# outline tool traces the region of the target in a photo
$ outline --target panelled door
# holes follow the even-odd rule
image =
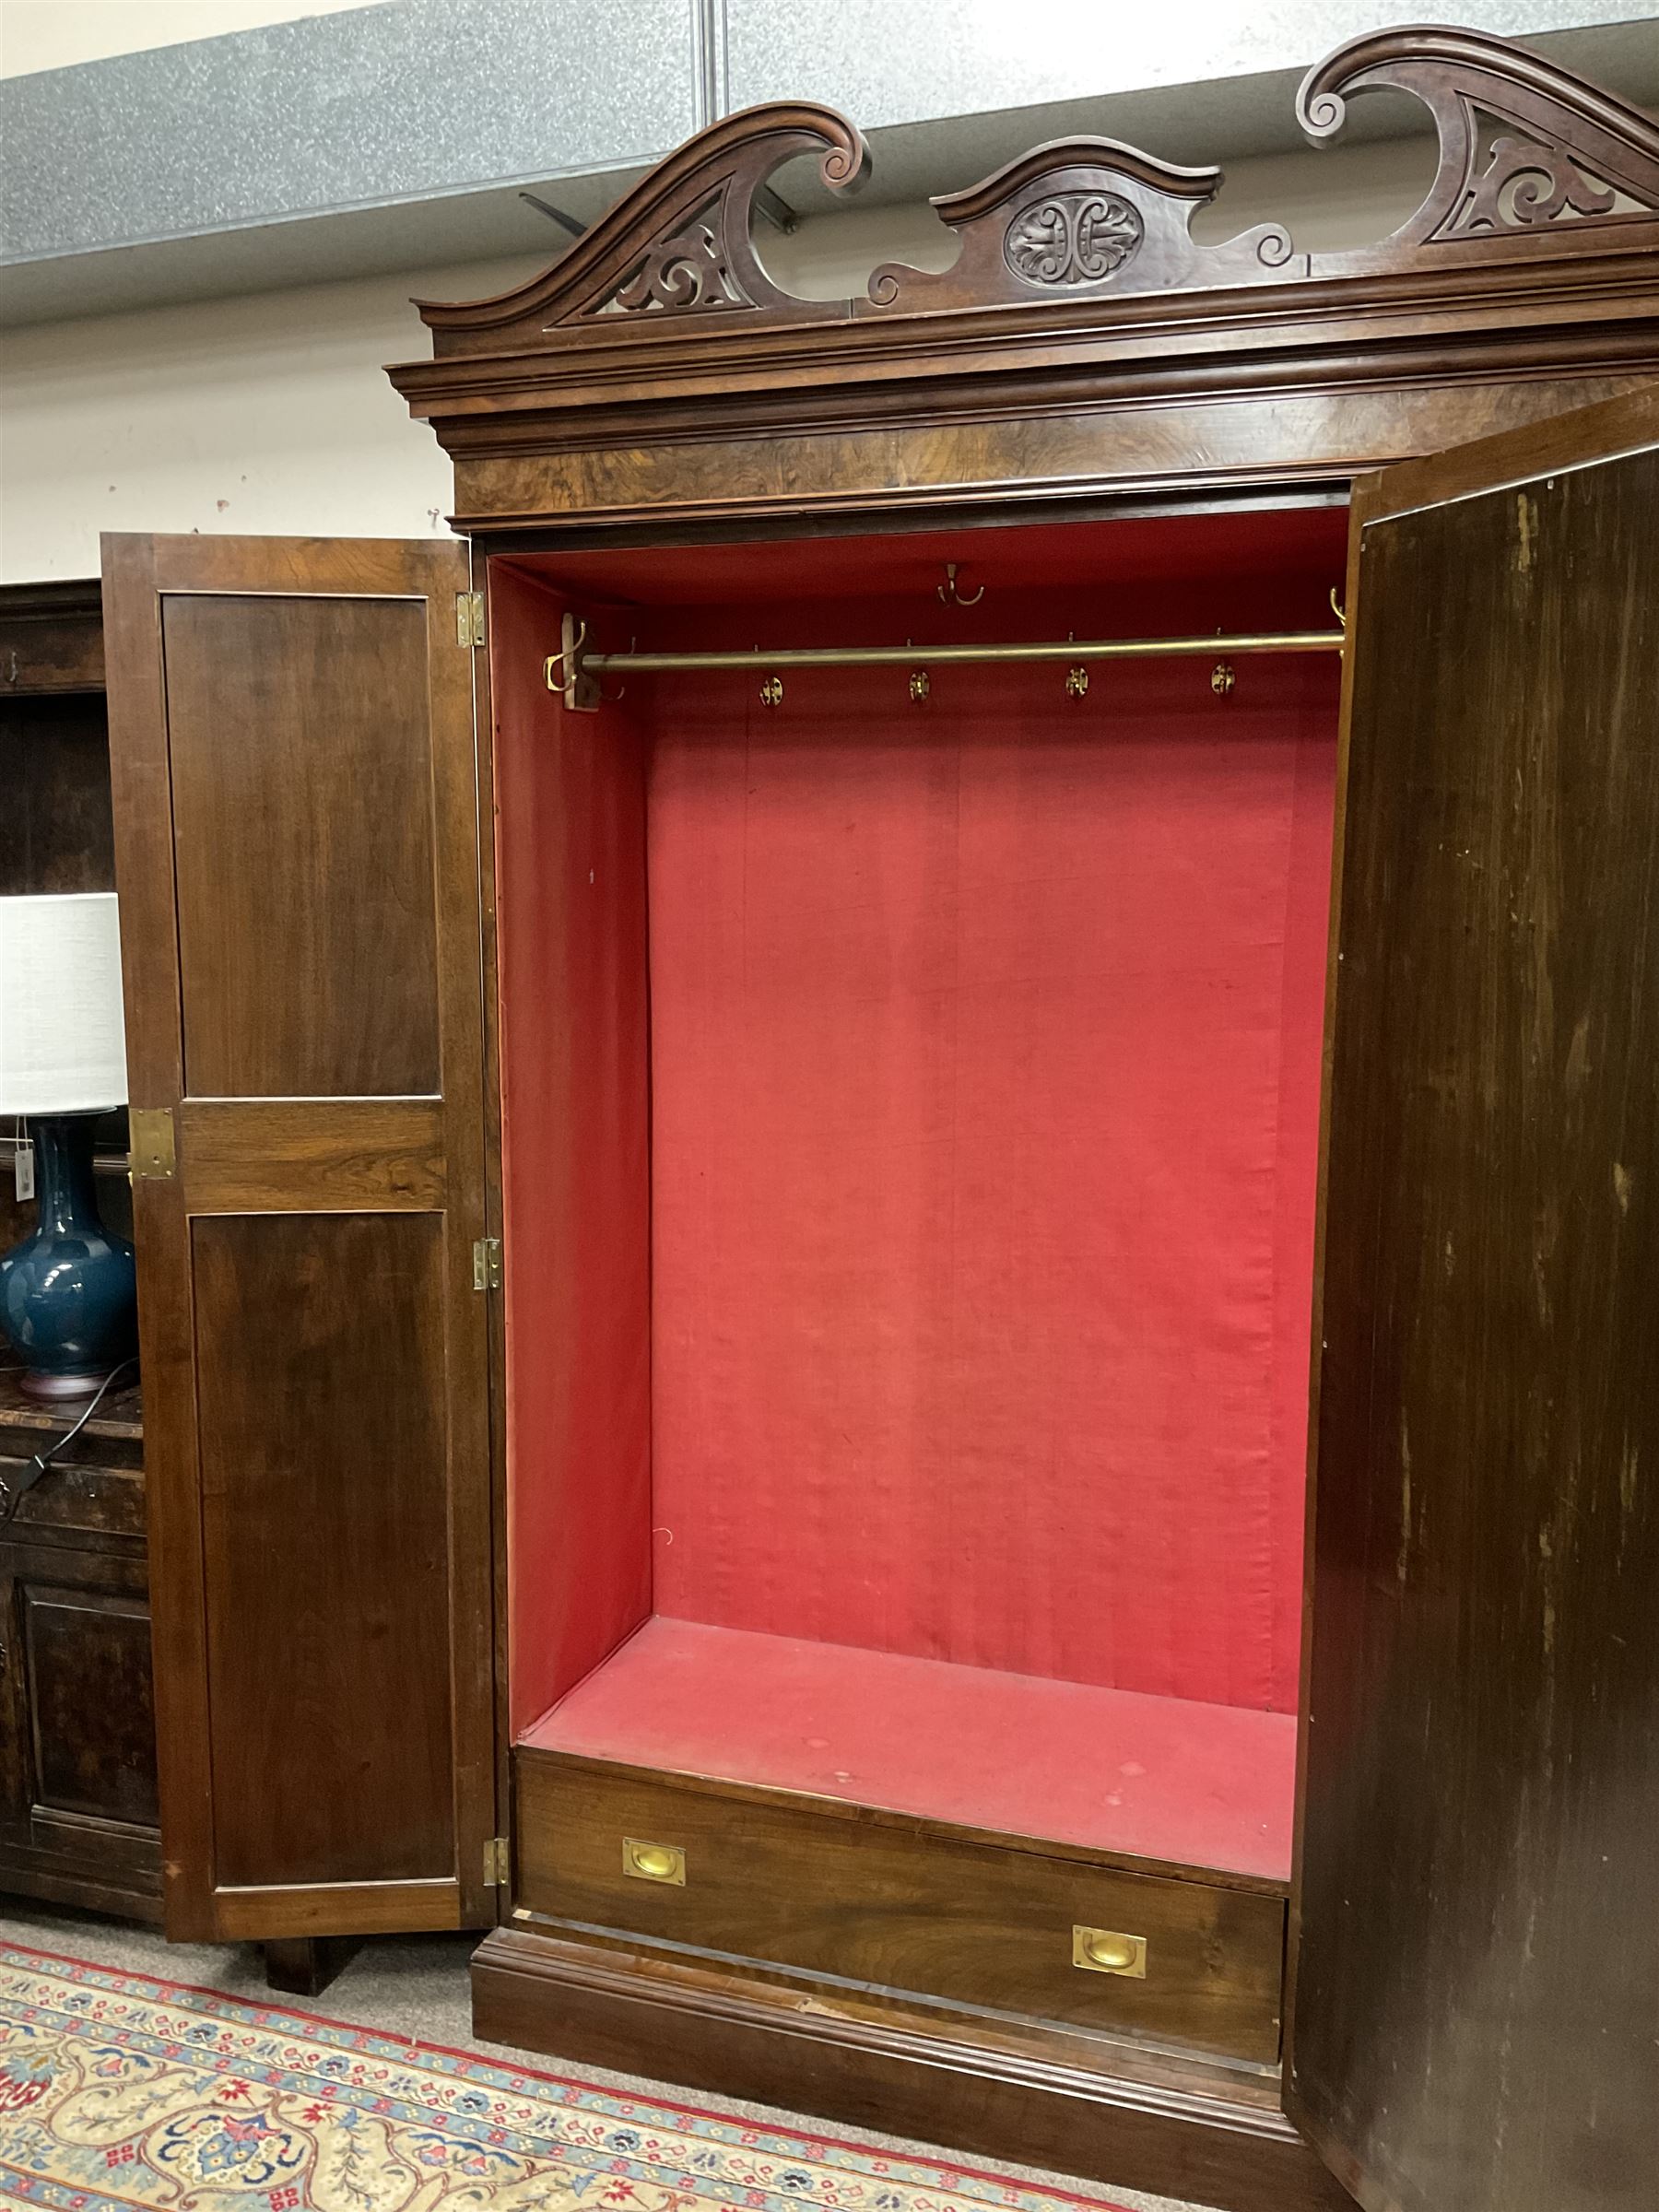
[[[466,1925],[493,1916],[484,1857],[493,1827],[487,1301],[474,1290],[474,1242],[485,1230],[479,904],[472,650],[456,634],[468,555],[461,544],[112,536],[103,541],[109,702],[129,1053],[168,1933],[178,1938],[259,1938]]]
[[[1350,564],[1346,776],[1325,1176],[1311,1611],[1287,2106],[1369,2212],[1649,2212],[1659,2198],[1659,393],[1653,391],[1379,475],[1357,487]]]

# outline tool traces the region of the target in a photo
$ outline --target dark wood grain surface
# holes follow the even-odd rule
[[[419,1095],[440,1089],[430,766],[424,602],[415,598],[234,594],[172,596],[164,610],[186,1089],[199,1097]]]
[[[488,1936],[473,1965],[475,2032],[487,2040],[827,2117],[973,2154],[1011,2159],[1121,2188],[1137,2188],[1240,2212],[1339,2212],[1349,2199],[1277,2111],[1276,2076],[1237,2064],[1175,2057],[1108,2038],[917,2003],[907,2006],[845,1983],[681,1958],[592,1936],[579,1944],[514,1926]]]
[[[536,1913],[997,2008],[1035,2018],[1101,2027],[1271,2064],[1278,2053],[1285,1908],[1279,1899],[1088,1866],[1029,1849],[999,1848],[797,1805],[787,1806],[619,1773],[523,1747],[515,1753],[517,1899]],[[1144,1980],[1081,1970],[1071,1960],[1075,1925],[1139,1936],[1147,1945]],[[624,1872],[624,1838],[670,1844],[685,1852],[684,1887],[645,1881]]]
[[[1659,1371],[1652,1348],[1659,1280],[1659,399],[1652,395],[1363,488],[1327,1182],[1314,1562],[1290,2103],[1367,2206],[1395,2212],[1639,2212],[1659,2176],[1659,1761],[1653,1624],[1659,1603]]]
[[[266,1206],[301,1206],[319,1211],[348,1210],[359,1205],[415,1209],[441,1207],[447,1190],[444,1115],[440,1100],[369,1098],[335,1100],[326,1119],[317,1116],[309,1100],[185,1100],[179,1110],[179,1138],[190,1159],[194,1194],[203,1212],[256,1210]]]
[[[0,1888],[84,1908],[155,1920],[160,1913],[160,1859],[140,1436],[132,1395],[98,1434],[85,1433],[37,1480],[26,1456],[62,1439],[63,1414],[32,1408],[9,1386],[0,1387],[0,1480],[17,1501],[0,1528]]]
[[[0,789],[6,794],[0,814],[0,895],[111,889],[114,887],[113,840],[105,709],[100,693],[12,697],[0,690]]]
[[[13,584],[0,588],[0,700],[8,695],[101,692],[104,683],[102,620],[100,580],[95,578]]]
[[[142,1595],[28,1583],[22,1592],[23,1663],[28,1671],[35,1784],[40,1803],[57,1810],[154,1829],[158,1822],[147,1601]]]
[[[203,1217],[194,1222],[193,1267],[197,1330],[216,1356],[201,1364],[198,1415],[209,1671],[213,1694],[216,1878],[223,1885],[375,1881],[441,1877],[453,1870],[449,1683],[430,1658],[446,1609],[441,1218],[434,1214],[279,1214]],[[312,1775],[322,1745],[336,1746],[332,1774]]]
[[[170,1932],[184,1937],[277,1939],[479,1922],[492,1910],[483,1844],[495,1830],[486,1302],[473,1288],[472,1244],[484,1224],[477,791],[472,724],[473,652],[457,641],[455,596],[468,580],[465,550],[454,545],[191,538],[104,541],[112,752],[132,1099],[174,1113],[178,1173],[135,1184]]]

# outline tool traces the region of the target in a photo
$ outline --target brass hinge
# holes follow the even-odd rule
[[[456,594],[456,623],[457,643],[464,648],[480,648],[485,643],[485,626],[483,594],[477,592],[464,592]]]
[[[173,1116],[171,1109],[129,1109],[129,1180],[171,1180],[176,1173],[176,1159]]]
[[[487,1887],[506,1885],[510,1877],[510,1858],[509,1839],[503,1835],[488,1839],[484,1845],[484,1880]]]
[[[502,1284],[502,1250],[500,1241],[496,1238],[482,1238],[475,1241],[473,1248],[473,1284],[476,1291],[487,1291],[500,1288]]]

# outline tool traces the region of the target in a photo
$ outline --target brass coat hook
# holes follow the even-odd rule
[[[938,596],[942,603],[966,607],[977,605],[984,595],[985,587],[982,582],[971,595],[962,594],[958,585],[959,565],[955,560],[946,563],[946,581],[936,587]]]
[[[600,703],[609,704],[618,703],[626,696],[626,683],[619,683],[614,694],[605,692],[602,678],[597,687],[597,698]],[[637,637],[630,638],[629,651],[631,655],[637,648]]]
[[[574,663],[587,639],[587,623],[578,617],[572,629],[571,618],[567,618],[565,623],[565,641],[559,652],[547,657],[544,668],[545,685],[549,691],[563,691],[573,682],[576,673]]]
[[[1337,595],[1338,586],[1332,585],[1329,594],[1329,603],[1342,630],[1346,633],[1347,618],[1344,607],[1339,601]]]

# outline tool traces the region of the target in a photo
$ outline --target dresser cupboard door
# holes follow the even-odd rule
[[[1325,1174],[1310,1613],[1287,2107],[1370,2212],[1650,2212],[1659,2167],[1659,394],[1653,390],[1365,480],[1353,507],[1343,828]]]
[[[484,1233],[479,900],[472,651],[456,637],[468,558],[462,545],[113,536],[103,540],[109,705],[134,1136],[167,1927],[175,1938],[265,1938],[467,1925],[492,1917],[484,1849],[494,1831],[486,1305],[474,1289],[474,1241]]]

